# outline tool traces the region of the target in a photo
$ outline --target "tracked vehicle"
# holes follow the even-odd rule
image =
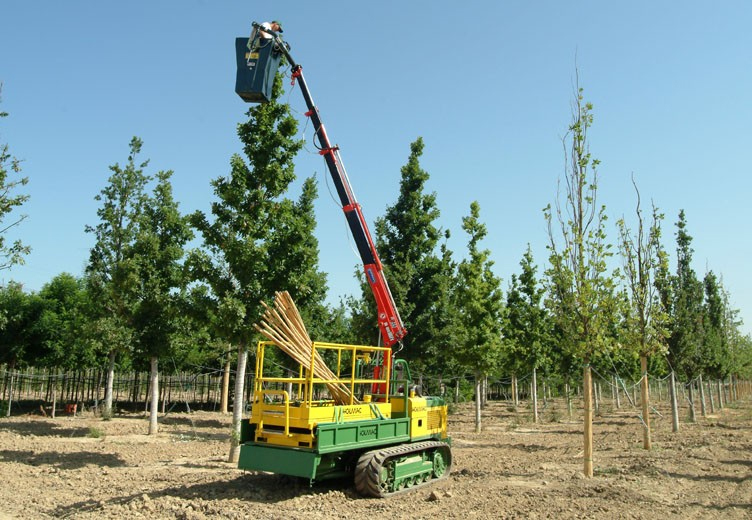
[[[246,102],[265,102],[270,100],[272,83],[283,55],[291,67],[293,83],[297,82],[305,100],[321,154],[325,160],[364,266],[365,276],[374,295],[377,307],[377,319],[384,347],[312,342],[310,360],[283,371],[267,360],[277,358],[270,351],[279,348],[274,342],[262,341],[257,346],[255,378],[250,418],[241,425],[240,469],[264,471],[304,478],[311,483],[331,478],[352,477],[358,492],[365,496],[382,497],[447,477],[451,467],[450,440],[447,435],[447,406],[442,398],[422,396],[412,384],[408,363],[393,356],[392,348],[404,338],[406,331],[385,278],[380,260],[360,206],[355,198],[337,146],[332,146],[304,78],[301,66],[295,62],[280,35],[254,22],[251,38],[236,38],[237,65],[236,92]],[[327,379],[316,376],[314,361],[317,357],[325,360],[334,377]],[[331,385],[347,388],[347,401],[335,400],[329,391]],[[260,38],[261,31],[271,38]]]

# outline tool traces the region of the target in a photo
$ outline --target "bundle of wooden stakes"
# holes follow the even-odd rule
[[[270,307],[265,302],[261,302],[265,309],[259,324],[255,324],[256,329],[306,369],[310,369],[311,355],[313,345],[299,312],[288,292],[284,291],[275,293],[274,306]],[[325,384],[335,404],[351,404],[351,392],[347,386],[338,382],[330,382]],[[313,375],[317,378],[330,381],[336,380],[337,376],[329,369],[317,351],[314,351],[313,368]],[[359,402],[353,396],[352,403]]]

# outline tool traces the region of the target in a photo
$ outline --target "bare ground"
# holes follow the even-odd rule
[[[274,475],[243,472],[226,462],[230,417],[214,413],[171,414],[162,418],[158,436],[145,435],[149,425],[143,415],[120,416],[107,422],[89,415],[51,419],[35,415],[0,419],[0,520],[11,518],[167,518],[190,519],[220,518],[301,519],[345,518],[433,519],[454,518],[752,518],[752,402],[741,401],[693,424],[683,422],[679,434],[672,433],[669,413],[659,407],[662,417],[654,415],[653,451],[643,451],[640,423],[635,408],[617,410],[604,406],[595,424],[595,478],[582,478],[582,421],[568,418],[562,403],[549,403],[540,424],[530,422],[528,409],[512,412],[507,403],[490,402],[484,413],[484,432],[475,434],[471,405],[461,405],[450,418],[454,463],[449,479],[383,500],[358,498],[350,482],[332,482],[310,488],[299,481]]]

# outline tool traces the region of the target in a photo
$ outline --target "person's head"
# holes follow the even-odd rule
[[[271,29],[276,32],[282,33],[283,31],[280,21],[275,20],[271,22]]]

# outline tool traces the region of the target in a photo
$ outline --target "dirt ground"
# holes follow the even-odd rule
[[[595,478],[582,478],[582,424],[575,418],[570,420],[562,403],[549,403],[540,424],[532,424],[528,408],[513,413],[508,403],[491,402],[484,412],[484,433],[474,434],[472,405],[461,405],[450,418],[454,463],[450,477],[437,483],[386,499],[359,499],[351,482],[331,482],[311,488],[287,477],[239,471],[226,462],[230,417],[208,412],[163,416],[158,436],[145,435],[149,424],[143,415],[118,416],[109,422],[90,416],[47,418],[37,415],[0,419],[0,520],[45,518],[310,519],[349,518],[417,519],[590,518],[752,518],[752,403],[744,400],[694,424],[682,422],[679,434],[671,433],[670,415],[660,406],[654,418],[654,449],[643,451],[640,425],[636,409],[603,406],[594,426],[595,451]]]

